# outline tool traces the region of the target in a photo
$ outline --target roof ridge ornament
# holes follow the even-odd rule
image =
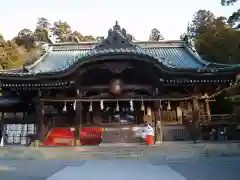
[[[110,48],[114,49],[127,48],[131,48],[135,49],[135,47],[133,43],[128,39],[127,35],[127,31],[123,28],[121,30],[121,26],[117,23],[119,22],[117,20],[115,24],[112,29],[111,27],[108,31],[108,34],[106,38],[101,41],[94,49],[110,49]]]

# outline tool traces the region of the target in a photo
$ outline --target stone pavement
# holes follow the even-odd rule
[[[12,147],[0,148],[0,159],[17,159],[54,160],[60,160],[58,159],[67,160],[85,160],[108,159],[143,159],[156,158],[164,160],[185,159],[197,159],[213,157],[240,156],[240,144],[235,142],[236,143],[202,143],[194,144],[190,142],[165,142],[161,145],[154,146],[150,148],[144,145],[126,144],[119,144],[103,146],[98,146],[66,147],[43,147],[39,148],[21,147]]]
[[[191,161],[186,161],[182,162],[180,161],[173,163],[162,163],[161,161],[153,163],[151,160],[91,160],[87,161],[77,160],[25,160],[0,160],[0,179],[4,180],[73,180],[77,179],[86,180],[116,179],[124,179],[129,180],[127,179],[162,180],[239,180],[240,174],[239,168],[240,160],[230,159],[223,161],[215,159],[211,160],[211,162],[207,161],[199,162]]]
[[[80,166],[67,166],[50,177],[46,180],[68,180],[66,179],[77,180],[79,179],[84,180],[104,180],[108,179],[121,180],[147,180],[145,179],[151,180],[155,180],[159,179],[164,180],[187,180],[183,176],[172,169],[166,165],[154,166],[145,161],[119,161],[113,160],[109,161],[105,160],[106,161],[87,161],[84,165]],[[92,169],[95,172],[90,173]]]
[[[240,180],[240,173],[239,169],[240,161],[239,143],[204,143],[194,144],[190,142],[166,142],[162,145],[154,146],[150,148],[144,145],[124,144],[120,144],[90,147],[68,147],[48,148],[10,147],[0,148],[0,180],[52,180],[59,179],[57,180],[94,179],[127,179],[142,179],[155,180],[155,179],[170,180]]]

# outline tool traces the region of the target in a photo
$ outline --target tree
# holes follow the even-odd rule
[[[197,36],[204,33],[207,27],[213,22],[215,17],[213,13],[209,11],[205,10],[198,10],[193,16],[193,18],[188,31],[189,35],[193,37]]]
[[[35,48],[35,45],[36,37],[30,29],[26,29],[26,28],[22,30],[18,33],[17,37],[14,38],[14,40],[19,46],[23,46],[22,45],[29,51],[32,49],[30,48]]]
[[[40,29],[45,29],[49,30],[51,25],[48,20],[49,19],[43,18],[45,17],[42,17],[38,18],[38,19],[36,27]]]
[[[69,39],[69,35],[70,36],[72,32],[71,27],[67,22],[59,20],[59,21],[54,22],[53,27],[52,26],[51,30],[53,33],[53,35],[57,36],[61,42],[65,42]]]
[[[240,40],[240,32],[228,27],[232,27],[239,20],[240,14],[240,9],[227,19],[227,18],[223,17],[219,17],[215,18],[213,13],[209,11],[204,10],[200,10],[194,14],[193,20],[191,24],[190,30],[193,35],[194,33],[195,43],[196,49],[199,54],[203,56],[206,60],[219,63],[236,64],[240,63],[240,53],[239,48],[240,48],[239,44]],[[229,5],[234,3],[239,0],[221,0],[222,5]]]
[[[230,26],[232,27],[238,22],[240,22],[240,9],[237,10],[239,11],[234,12],[228,19],[227,21]]]
[[[80,37],[81,39],[82,35],[80,32],[76,31],[75,31],[69,35],[67,39],[68,41],[75,42],[80,42]]]
[[[224,6],[229,5],[231,5],[237,2],[239,0],[221,0],[221,4]]]
[[[38,19],[38,20],[34,34],[36,37],[38,41],[44,42],[48,43],[49,41],[48,35],[50,28],[51,24],[49,22],[46,18],[41,17],[41,18]]]
[[[229,17],[227,22],[228,22],[231,27],[232,27],[237,23],[240,21],[240,9],[239,9],[235,12]],[[221,0],[221,4],[224,6],[227,6],[232,5],[238,1],[240,0]]]
[[[1,69],[9,69],[13,68],[20,67],[23,65],[24,61],[26,58],[26,50],[22,47],[20,47],[15,43],[11,41],[6,41],[0,48],[0,65]]]
[[[86,35],[88,36],[83,36],[83,41],[95,41],[96,39],[91,35]]]
[[[164,39],[159,30],[155,28],[153,30],[152,28],[150,35],[149,40],[154,41],[164,40]]]
[[[180,36],[180,40],[187,42],[188,42],[188,37],[187,33],[182,33]]]
[[[84,36],[79,32],[77,31],[75,31],[69,35],[67,39],[67,41],[76,42],[81,42],[92,41],[96,41],[96,37],[95,39],[94,37],[90,35],[86,36]]]
[[[204,56],[206,60],[214,62],[221,63],[233,64],[240,63],[240,53],[239,48],[240,36],[240,32],[230,28],[229,29],[225,22],[222,21],[222,18],[215,18],[214,21],[205,28],[205,32],[197,36],[196,37],[195,41],[196,49],[199,54]]]
[[[26,28],[22,29],[12,41],[5,41],[3,36],[0,33],[0,69],[9,69],[22,66],[27,63],[32,63],[36,60],[41,56],[41,48],[36,44],[38,40],[39,41],[48,43],[50,40],[50,34],[57,36],[61,42],[72,41],[70,42],[91,41],[96,41],[96,38],[90,35],[84,36],[80,32],[76,31],[72,32],[70,25],[66,22],[60,20],[53,23],[53,28],[47,19],[42,17],[37,20],[36,28],[33,33],[30,29]]]
[[[4,42],[5,42],[4,38],[2,34],[0,34],[0,44]]]
[[[231,64],[240,63],[239,43],[240,41],[240,32],[230,28],[227,22],[227,18],[223,17],[219,17],[215,18],[214,14],[209,11],[205,10],[200,10],[195,13],[186,34],[182,34],[180,38],[188,43],[190,40],[194,40],[194,47],[201,56],[205,59],[211,62]]]

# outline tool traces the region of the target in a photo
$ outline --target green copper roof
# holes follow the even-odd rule
[[[29,71],[33,73],[53,72],[57,72],[62,71],[68,68],[81,60],[81,58],[91,56],[108,54],[107,55],[118,53],[126,53],[133,54],[146,55],[154,58],[164,65],[171,68],[192,68],[196,69],[203,68],[209,63],[202,60],[195,56],[185,47],[169,47],[143,48],[139,47],[135,49],[129,48],[110,49],[96,50],[52,50],[46,54],[44,58],[43,58],[33,66],[29,67]]]

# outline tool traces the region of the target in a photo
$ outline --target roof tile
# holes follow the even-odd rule
[[[207,65],[203,62],[201,62],[195,57],[188,52],[185,47],[171,47],[149,48],[142,48],[137,46],[134,50],[134,48],[107,49],[103,49],[99,50],[98,49],[88,50],[76,50],[72,51],[68,50],[59,51],[59,50],[55,51],[51,51],[48,55],[37,64],[33,67],[29,69],[31,73],[52,72],[56,72],[64,70],[81,60],[81,58],[90,56],[101,55],[112,53],[132,53],[146,55],[154,58],[159,60],[159,63],[161,63],[168,67],[173,68],[191,68],[195,69],[202,68]]]

